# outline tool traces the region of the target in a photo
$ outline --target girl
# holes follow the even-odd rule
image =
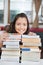
[[[29,21],[26,15],[27,14],[21,13],[19,14],[17,14],[13,21],[10,25],[9,30],[8,32],[12,33],[16,33],[22,35],[20,34],[31,35],[37,35],[35,33],[31,32],[29,32]]]
[[[26,15],[27,14],[21,13],[19,15],[18,13],[11,24],[10,24],[7,32],[3,32],[2,36],[1,34],[0,37],[0,42],[1,44],[3,40],[4,41],[7,37],[9,34],[7,33],[11,33],[23,35],[25,34],[26,35],[37,35],[35,33],[31,32],[29,32],[29,21]],[[6,26],[6,28],[7,28],[7,27]],[[1,46],[1,45],[0,44],[0,46]]]

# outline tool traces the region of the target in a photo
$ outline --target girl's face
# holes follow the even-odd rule
[[[15,30],[19,33],[17,34],[22,34],[26,32],[27,28],[27,21],[25,17],[21,18],[23,17],[19,17],[16,22],[15,25]]]

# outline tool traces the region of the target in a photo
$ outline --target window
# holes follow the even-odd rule
[[[8,1],[10,0],[0,0],[0,26],[6,26],[4,25],[8,24]]]
[[[4,22],[4,0],[0,0],[0,24],[3,24]]]
[[[16,14],[21,13],[23,13],[24,12],[28,17],[30,24],[32,21],[32,0],[10,0],[10,21],[12,22]]]

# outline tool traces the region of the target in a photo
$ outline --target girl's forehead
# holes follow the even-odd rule
[[[18,22],[23,22],[27,23],[27,19],[24,17],[20,17],[15,21]]]

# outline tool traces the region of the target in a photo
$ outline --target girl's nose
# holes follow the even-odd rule
[[[21,25],[20,28],[23,28],[23,25]]]

